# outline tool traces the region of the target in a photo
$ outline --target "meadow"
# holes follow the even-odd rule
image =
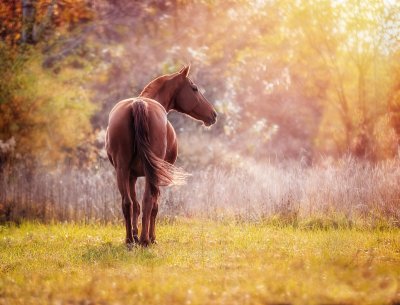
[[[4,225],[0,227],[0,304],[398,304],[400,300],[400,229],[372,230],[358,228],[312,229],[305,227],[281,226],[276,223],[198,220],[178,218],[160,223],[158,229],[158,244],[147,249],[137,248],[128,252],[123,243],[122,225],[44,224],[25,222],[19,225]]]
[[[88,171],[70,168],[28,170],[22,165],[6,168],[1,176],[0,233],[0,304],[398,304],[400,300],[400,236],[399,191],[400,168],[398,158],[373,164],[360,162],[350,158],[333,161],[326,160],[311,166],[298,162],[262,163],[243,158],[237,160],[232,157],[235,166],[210,166],[191,168],[190,163],[181,164],[192,173],[186,185],[163,188],[157,230],[158,244],[145,249],[139,247],[128,251],[124,244],[124,228],[114,174],[109,165],[102,163]],[[140,197],[142,186],[140,182],[137,188]],[[230,156],[223,150],[220,155]]]

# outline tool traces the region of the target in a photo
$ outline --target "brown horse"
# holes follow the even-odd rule
[[[182,176],[173,165],[176,160],[178,151],[176,135],[173,127],[167,119],[167,114],[171,109],[181,112],[203,122],[208,127],[216,122],[217,114],[213,107],[199,91],[197,86],[188,77],[190,67],[188,66],[175,73],[159,77],[150,82],[138,97],[124,100],[116,104],[109,114],[109,122],[106,137],[106,148],[109,159],[116,171],[118,187],[122,197],[122,209],[125,220],[126,230],[126,242],[128,246],[136,242],[146,247],[150,242],[155,243],[155,222],[158,210],[159,186],[177,183]],[[140,211],[140,206],[136,198],[135,185],[138,177],[145,176],[145,190],[142,205],[142,229],[139,241],[138,234],[138,218]]]

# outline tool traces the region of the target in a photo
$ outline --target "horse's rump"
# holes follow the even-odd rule
[[[139,158],[143,166],[145,176],[146,176],[149,182],[152,195],[159,195],[159,190],[158,186],[165,186],[173,184],[183,184],[187,176],[185,172],[162,159],[156,156],[151,149],[149,134],[149,118],[147,106],[143,100],[137,100],[132,103],[132,111],[134,127],[134,152]]]

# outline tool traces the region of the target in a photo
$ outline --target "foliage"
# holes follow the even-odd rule
[[[71,30],[79,24],[92,20],[94,16],[94,12],[89,1],[85,0],[7,0],[0,3],[0,36],[3,41],[10,46],[15,47],[22,42],[26,42],[23,37],[23,30],[27,27],[25,19],[23,18],[23,7],[33,10],[32,14],[33,16],[31,28],[33,39],[32,43],[36,43],[51,37],[55,29],[59,31]]]
[[[86,125],[77,133],[86,135],[86,147],[96,147],[95,133],[107,126],[107,115],[117,101],[138,94],[147,82],[158,75],[175,71],[184,63],[193,63],[192,78],[206,90],[206,97],[214,103],[220,114],[218,123],[210,133],[216,135],[232,149],[243,155],[252,155],[257,158],[304,159],[309,163],[323,154],[339,157],[349,153],[360,158],[372,161],[394,157],[398,146],[396,92],[399,79],[397,62],[399,49],[398,39],[400,31],[400,5],[395,1],[371,1],[367,2],[327,0],[297,1],[229,1],[221,2],[197,0],[189,1],[143,1],[139,3],[126,0],[111,1],[29,0],[18,1],[14,0],[0,4],[1,21],[0,36],[5,45],[17,60],[2,59],[0,70],[6,75],[37,69],[39,78],[56,73],[58,77],[52,77],[54,86],[63,90],[65,95],[74,95],[79,91],[97,105],[96,111],[91,112],[92,131],[90,136]],[[179,133],[194,133],[194,123],[173,113],[170,118]],[[69,158],[92,160],[92,148],[78,149],[81,144],[76,139],[68,142],[68,150],[80,150],[80,154],[67,154]],[[21,152],[32,151],[41,155],[46,148],[43,138],[36,147],[18,147],[26,144],[17,140],[17,150]],[[4,98],[14,94],[18,81],[2,82],[0,95]],[[14,124],[8,119],[0,139],[6,141]],[[7,99],[16,104],[14,108],[29,108],[29,101]],[[79,81],[64,82],[72,67],[74,71],[72,78],[86,76]],[[23,3],[31,3],[29,13],[23,10]],[[41,129],[41,119],[31,123]],[[25,136],[15,131],[16,138]],[[29,29],[31,40],[25,38]],[[65,154],[57,154],[58,161]]]
[[[112,79],[105,80],[104,91],[111,92],[110,88],[119,88],[108,100],[103,113],[98,115],[100,125],[106,124],[106,115],[113,101],[123,96],[135,95],[145,83],[143,79],[150,79],[161,72],[172,72],[179,63],[190,60],[197,69],[193,77],[201,79],[201,85],[208,89],[206,93],[221,113],[219,125],[214,133],[225,133],[231,142],[238,142],[232,148],[239,151],[245,147],[251,147],[240,153],[254,154],[258,157],[276,155],[286,158],[312,158],[321,153],[339,156],[348,153],[371,160],[393,157],[396,148],[393,130],[389,123],[388,98],[392,85],[396,80],[391,56],[399,49],[395,33],[400,31],[399,8],[397,3],[376,1],[366,5],[353,1],[344,3],[333,1],[310,1],[306,2],[278,1],[254,2],[234,1],[223,4],[211,2],[193,1],[186,5],[176,5],[175,10],[165,12],[169,18],[160,19],[158,30],[137,24],[135,30],[139,35],[127,37],[123,45],[118,45],[119,54],[110,48]],[[248,130],[257,129],[256,135],[250,136]],[[179,126],[184,125],[174,116],[174,123]],[[168,46],[165,50],[159,49],[160,45]],[[124,48],[127,44],[135,48]],[[257,128],[261,123],[265,128]]]
[[[16,144],[16,152],[24,156],[31,156],[45,163],[50,163],[54,161],[68,159],[76,159],[78,149],[84,145],[87,138],[91,133],[90,119],[95,107],[90,103],[88,93],[82,86],[84,79],[84,74],[88,71],[80,71],[70,67],[65,67],[58,73],[47,70],[40,65],[41,55],[31,51],[17,56],[4,45],[0,50],[0,64],[4,77],[0,79],[0,88],[2,88],[0,96],[0,138],[7,139],[14,137]]]
[[[397,144],[400,145],[400,50],[392,58],[392,65],[394,66],[392,78],[394,80],[388,97],[390,116],[390,122],[396,134],[397,140]]]

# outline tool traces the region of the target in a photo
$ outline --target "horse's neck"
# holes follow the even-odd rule
[[[165,108],[166,112],[168,112],[171,108],[170,109],[170,104],[172,104],[172,103],[171,99],[166,96],[162,94],[158,94],[159,93],[155,94],[150,94],[148,95],[146,94],[142,96],[148,98],[155,100],[159,103]]]
[[[140,95],[140,96],[156,100],[158,102],[165,108],[166,112],[168,112],[172,109],[172,105],[174,94],[175,93],[171,91],[173,90],[168,90],[167,86],[163,86],[157,90],[153,90],[152,92],[145,92]]]

